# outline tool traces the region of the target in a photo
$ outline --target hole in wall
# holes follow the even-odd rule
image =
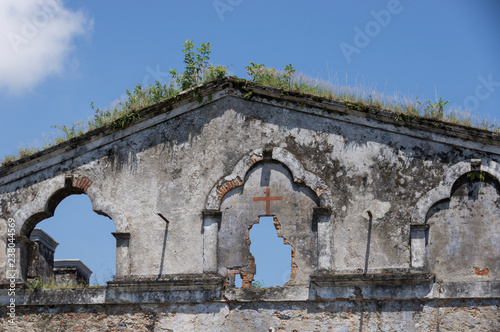
[[[237,274],[236,273],[235,278],[234,286],[237,287],[241,288],[242,286],[242,279],[240,275],[241,274]]]
[[[250,251],[255,260],[256,270],[252,284],[255,287],[268,287],[283,286],[291,279],[293,279],[292,270],[292,265],[293,251],[291,245],[284,240],[279,232],[281,227],[275,217],[266,216],[259,218],[259,223],[253,225],[249,231],[250,241]]]
[[[110,281],[115,273],[116,261],[116,241],[111,233],[116,231],[114,223],[111,219],[97,214],[92,209],[92,205],[90,199],[85,195],[71,195],[61,201],[57,206],[55,210],[54,217],[46,219],[38,223],[36,226],[44,231],[59,243],[54,254],[54,259],[79,259],[89,268],[93,271],[90,280],[90,285],[105,285],[107,281]]]

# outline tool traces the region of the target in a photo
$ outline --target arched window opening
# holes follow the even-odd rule
[[[116,262],[116,241],[111,233],[115,231],[115,225],[111,219],[97,214],[93,211],[91,202],[87,195],[71,195],[60,202],[55,209],[54,217],[46,219],[37,224],[36,228],[42,230],[60,244],[55,248],[54,258],[56,271],[69,266],[76,266],[83,269],[87,267],[93,271],[89,281],[91,285],[104,285],[114,277]]]
[[[286,282],[293,278],[292,266],[293,250],[289,243],[281,237],[279,224],[275,217],[265,216],[267,217],[259,217],[259,224],[254,224],[250,230],[249,234],[251,242],[250,245],[250,251],[255,260],[256,270],[252,284],[255,287],[267,287],[284,286]]]

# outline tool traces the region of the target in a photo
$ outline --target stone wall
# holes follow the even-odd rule
[[[415,330],[442,330],[440,313],[457,318],[456,309],[466,313],[463,319],[442,324],[498,324],[499,274],[500,140],[497,134],[427,119],[410,119],[391,112],[281,91],[228,77],[182,94],[178,99],[161,103],[141,111],[141,118],[125,129],[103,128],[0,169],[0,240],[9,250],[0,253],[0,264],[15,256],[15,268],[6,267],[0,271],[6,289],[14,281],[20,288],[27,280],[29,256],[26,240],[38,222],[51,216],[61,200],[72,194],[88,194],[95,212],[110,217],[115,223],[117,266],[114,281],[96,298],[91,297],[81,303],[95,306],[105,322],[122,316],[106,314],[110,307],[128,308],[122,301],[144,305],[175,307],[162,302],[205,302],[188,308],[212,307],[244,322],[260,321],[249,317],[262,311],[262,323],[269,327],[281,320],[270,311],[285,312],[292,301],[291,330],[312,329],[331,318],[333,329],[368,324],[395,324],[402,319],[417,324],[417,317],[426,317]],[[290,260],[291,278],[284,288],[256,294],[250,285],[256,268],[249,247],[248,230],[263,216],[273,216],[277,233],[292,249]],[[39,303],[63,304],[39,294],[22,295],[17,303],[29,310],[49,310]],[[471,318],[476,304],[487,313],[477,321]],[[243,279],[243,289],[233,288],[233,280],[238,273]],[[203,309],[192,319],[206,322]],[[1,293],[2,304],[8,304],[9,296]],[[252,309],[239,312],[238,303]],[[162,323],[171,320],[158,314]],[[39,319],[28,314],[27,321]],[[309,325],[299,326],[307,318]],[[360,308],[368,308],[366,316]]]
[[[498,331],[500,327],[498,301],[461,300],[445,301],[370,301],[362,302],[341,300],[329,303],[281,303],[277,302],[257,303],[210,303],[188,304],[129,305],[111,306],[91,306],[87,307],[71,306],[61,308],[31,307],[20,315],[15,327],[9,327],[5,318],[0,325],[11,331],[131,331],[201,331],[243,331],[331,331],[348,332],[371,331],[447,331],[451,332],[474,331]]]

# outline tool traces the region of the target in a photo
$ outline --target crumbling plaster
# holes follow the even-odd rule
[[[445,260],[448,253],[428,247],[432,224],[438,223],[436,213],[430,223],[428,212],[444,201],[453,199],[453,185],[472,171],[487,173],[490,181],[497,183],[500,175],[500,141],[497,136],[478,130],[424,120],[402,122],[383,110],[349,110],[345,104],[305,96],[285,95],[271,88],[240,84],[230,79],[198,90],[203,100],[200,104],[196,95],[186,95],[176,104],[160,104],[144,111],[142,118],[123,130],[103,130],[52,149],[36,157],[0,170],[0,224],[4,225],[10,217],[16,222],[16,235],[27,236],[37,221],[52,215],[54,206],[67,194],[88,194],[95,212],[109,216],[115,223],[117,241],[121,241],[117,249],[117,283],[121,280],[155,280],[160,277],[214,275],[222,278],[230,267],[222,265],[232,250],[219,241],[226,227],[237,229],[238,217],[257,194],[237,203],[253,173],[275,164],[275,176],[281,177],[279,189],[283,198],[294,192],[294,185],[300,185],[313,193],[310,203],[301,213],[302,222],[294,226],[279,215],[287,209],[285,205],[273,213],[281,224],[283,233],[295,248],[299,265],[297,284],[286,290],[256,298],[299,300],[349,298],[408,298],[412,288],[425,298],[461,297],[498,298],[498,250],[486,253],[497,258],[488,261],[491,266],[475,266],[481,271],[490,271],[486,277],[472,268],[461,271],[462,280],[452,279],[446,269],[433,268],[434,254]],[[488,241],[498,241],[498,217],[489,214],[497,228],[490,234],[477,233],[473,225],[467,226],[473,237],[463,236],[454,245],[468,247],[488,236]],[[237,289],[227,291],[225,297],[234,300],[255,299],[251,293]],[[304,242],[296,232],[315,220],[318,226]],[[459,209],[449,223],[459,223],[469,217],[467,211]],[[498,191],[490,190],[481,198],[497,203]],[[197,293],[205,302],[218,297],[218,290],[211,293]],[[253,211],[253,219],[245,219],[244,230],[263,213]],[[265,193],[265,186],[252,185],[260,197]],[[394,283],[394,288],[380,288],[380,283]],[[252,99],[244,98],[249,87],[253,89]],[[236,247],[246,252],[242,237]],[[378,279],[385,274],[404,276]],[[452,232],[441,229],[454,242]],[[460,287],[445,282],[463,282]],[[433,284],[433,275],[442,283]],[[133,302],[145,298],[132,296]],[[8,231],[2,226],[3,239]]]
[[[372,223],[370,268],[407,267],[410,257],[408,242],[411,208],[416,205],[413,220],[421,218],[420,206],[421,196],[432,190],[440,180],[441,175],[455,164],[467,165],[471,159],[484,157],[484,153],[467,149],[459,149],[454,145],[422,139],[341,121],[353,115],[335,116],[309,114],[307,108],[301,109],[301,113],[279,105],[274,101],[263,104],[233,97],[225,97],[150,127],[137,128],[138,132],[47,168],[26,180],[17,181],[16,187],[28,181],[22,189],[16,191],[15,201],[24,200],[23,206],[4,213],[14,217],[20,228],[31,215],[44,212],[48,197],[64,185],[64,178],[69,173],[85,176],[93,182],[88,194],[96,210],[100,210],[112,218],[117,226],[117,232],[131,232],[130,250],[138,254],[131,256],[131,275],[156,275],[163,264],[163,273],[201,273],[202,248],[192,243],[203,243],[200,232],[193,232],[193,223],[201,226],[201,210],[217,208],[218,201],[216,191],[221,182],[244,177],[248,159],[267,146],[273,148],[273,158],[285,164],[296,178],[310,185],[314,189],[323,188],[328,190],[321,195],[322,205],[332,208],[332,235],[335,243],[333,264],[338,270],[363,268],[366,249],[357,244],[365,241],[368,224],[365,211],[371,206],[392,206],[383,216],[378,210]],[[158,212],[171,221],[167,229]],[[160,262],[163,250],[170,253]],[[164,235],[168,230],[168,237],[164,247]],[[34,200],[28,192],[35,190]],[[167,240],[181,238],[182,242]],[[104,212],[102,206],[107,206],[109,211]],[[152,231],[144,232],[145,225]]]
[[[332,208],[333,263],[336,270],[364,268],[365,248],[358,243],[365,243],[369,222],[366,218],[366,210],[373,204],[392,206],[383,216],[378,210],[372,224],[369,268],[408,267],[410,257],[408,241],[411,210],[417,205],[414,219],[419,217],[420,198],[439,184],[442,174],[458,163],[468,164],[471,159],[486,157],[485,153],[468,149],[458,149],[456,145],[422,139],[341,121],[348,116],[318,116],[304,108],[300,113],[285,107],[230,97],[225,97],[148,128],[137,128],[138,132],[61,162],[4,186],[3,215],[14,216],[20,230],[33,213],[44,213],[48,197],[64,185],[65,176],[70,173],[85,176],[93,182],[88,193],[95,208],[116,206],[115,213],[102,211],[114,219],[118,232],[130,231],[131,271],[131,275],[156,275],[160,273],[202,273],[203,248],[199,244],[203,243],[201,231],[203,209],[217,209],[216,189],[222,181],[244,177],[245,167],[238,166],[260,149],[272,146],[274,157],[292,170],[293,176],[310,183],[314,190],[322,187],[328,191],[319,196],[323,205]],[[168,229],[158,212],[170,220]],[[10,201],[20,202],[9,210]],[[495,155],[488,155],[489,162],[494,162]]]

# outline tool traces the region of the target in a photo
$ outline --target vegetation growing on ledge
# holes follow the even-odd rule
[[[132,92],[128,89],[126,91],[126,99],[112,109],[101,110],[95,107],[93,102],[91,102],[91,108],[94,112],[93,117],[85,123],[81,121],[74,123],[70,126],[51,126],[60,130],[60,135],[54,139],[47,142],[41,147],[23,147],[19,149],[17,154],[13,155],[5,156],[1,164],[7,165],[17,160],[61,143],[84,134],[95,129],[107,126],[114,128],[124,128],[132,122],[140,117],[139,110],[146,107],[168,99],[174,97],[184,90],[191,88],[199,84],[215,80],[226,76],[227,71],[227,67],[209,63],[209,56],[211,48],[209,44],[201,43],[201,47],[196,49],[197,53],[192,49],[196,46],[189,40],[184,43],[184,55],[185,71],[181,73],[174,69],[169,69],[173,79],[167,84],[156,81],[153,85],[145,87],[138,85],[135,86]]]
[[[83,283],[73,284],[75,283],[56,283],[54,279],[51,279],[43,281],[41,280],[36,280],[32,282],[31,282],[27,285],[28,289],[32,290],[47,289],[65,289],[84,288],[91,287],[87,284]]]
[[[292,65],[287,65],[283,71],[278,71],[273,68],[267,68],[262,64],[251,63],[246,69],[252,81],[285,90],[284,93],[293,92],[312,95],[344,102],[348,108],[363,111],[374,109],[381,109],[393,112],[396,120],[405,121],[422,117],[496,132],[500,131],[500,126],[496,123],[492,123],[485,119],[479,118],[464,110],[444,109],[450,101],[444,101],[441,97],[436,101],[427,100],[426,102],[420,101],[418,97],[414,99],[408,98],[388,97],[367,88],[336,85],[329,82],[314,80],[296,72]]]
[[[449,103],[440,97],[438,101],[432,102],[428,100],[424,102],[418,99],[391,97],[387,97],[372,90],[358,87],[351,87],[318,80],[314,80],[296,72],[292,64],[288,65],[281,71],[251,62],[246,68],[248,74],[251,81],[264,85],[281,89],[283,94],[294,93],[311,95],[323,98],[336,100],[344,102],[347,108],[362,111],[373,109],[381,109],[393,112],[396,121],[410,121],[417,118],[428,118],[496,132],[500,132],[500,126],[485,119],[476,117],[466,111],[450,109],[445,110],[445,106]],[[107,126],[114,128],[123,128],[140,117],[138,110],[176,96],[181,92],[202,83],[206,83],[227,76],[227,67],[212,64],[208,61],[211,50],[209,43],[201,43],[201,47],[193,51],[195,45],[189,40],[183,44],[184,61],[185,67],[184,72],[180,73],[175,69],[169,69],[172,78],[168,84],[156,81],[153,85],[145,87],[137,84],[132,91],[126,89],[126,99],[113,108],[104,110],[96,108],[91,101],[91,108],[94,112],[93,117],[86,123],[80,121],[68,126],[52,126],[60,130],[60,135],[54,139],[47,142],[41,147],[21,147],[15,155],[5,156],[0,165],[7,165],[17,160],[84,134],[95,129]],[[252,94],[251,89],[244,97],[251,98]]]

